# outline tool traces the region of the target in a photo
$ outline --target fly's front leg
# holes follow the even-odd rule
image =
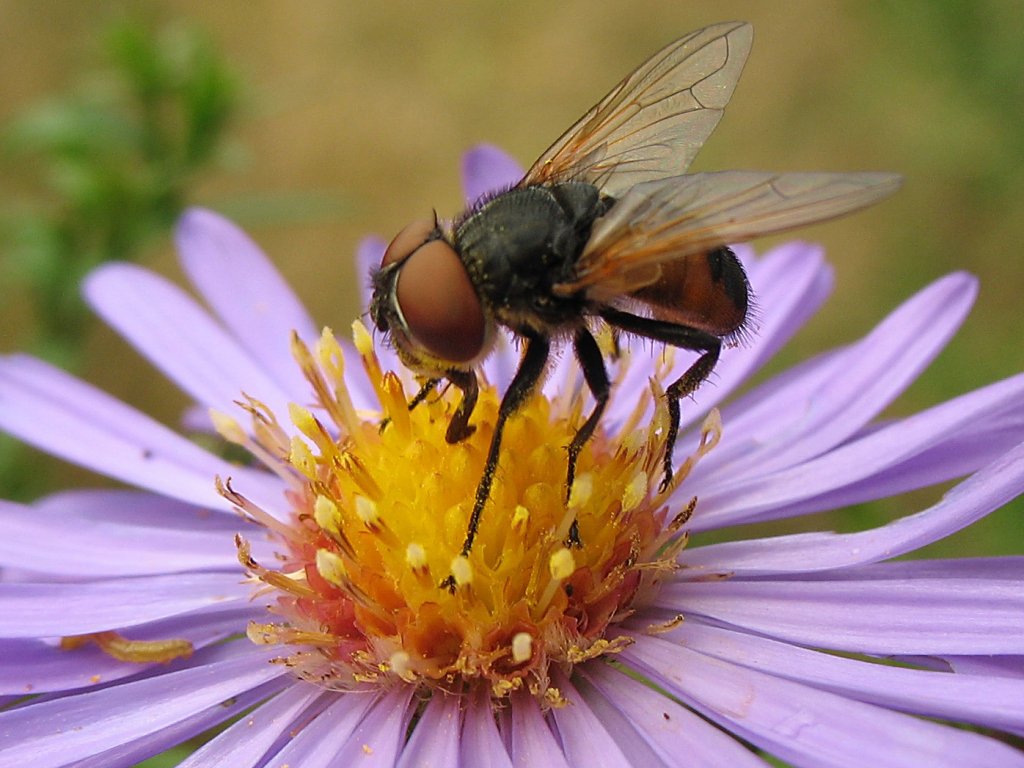
[[[447,443],[452,444],[458,443],[467,438],[475,431],[475,427],[468,423],[476,404],[478,397],[478,382],[475,372],[457,369],[453,369],[446,372],[446,376],[450,382],[462,391],[462,399],[451,419],[447,429],[445,438]]]
[[[596,402],[593,410],[587,419],[574,436],[568,448],[568,459],[566,489],[566,503],[570,497],[579,455],[583,447],[593,434],[608,401],[610,390],[610,384],[602,354],[595,340],[589,331],[584,328],[577,331],[574,341],[574,351],[583,371],[585,380]],[[581,547],[578,526],[578,520],[574,518],[567,537],[567,546]]]
[[[600,310],[600,316],[613,326],[630,333],[681,348],[703,353],[675,382],[665,390],[669,416],[669,422],[664,459],[664,474],[660,488],[665,491],[673,477],[672,458],[680,424],[680,399],[692,394],[708,377],[718,361],[722,343],[720,338],[704,331],[684,325],[634,315],[609,307]]]

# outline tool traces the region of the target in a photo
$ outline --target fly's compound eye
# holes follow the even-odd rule
[[[451,246],[444,239],[434,239],[425,243],[415,250],[400,267],[395,296],[397,306],[403,318],[409,338],[436,360],[458,364],[471,362],[483,352],[486,344],[488,325],[482,305],[462,262]]]
[[[381,263],[382,269],[409,256],[418,248],[423,245],[434,236],[437,225],[433,219],[424,219],[415,221],[406,226],[396,235],[387,248]]]

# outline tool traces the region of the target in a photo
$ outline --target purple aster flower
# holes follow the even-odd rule
[[[974,300],[975,280],[962,273],[943,278],[911,298],[861,341],[831,351],[727,400],[809,317],[830,291],[831,273],[818,247],[794,242],[761,255],[739,248],[761,306],[757,341],[725,353],[713,379],[683,408],[688,430],[677,446],[677,475],[669,490],[658,490],[666,417],[658,386],[688,365],[685,354],[626,343],[613,369],[614,395],[600,428],[581,456],[571,500],[564,501],[564,448],[586,408],[579,372],[568,359],[556,363],[544,387],[509,424],[492,502],[454,594],[438,587],[458,554],[499,398],[517,362],[510,344],[487,361],[473,438],[449,447],[443,435],[457,398],[448,392],[408,412],[415,381],[356,323],[353,345],[317,328],[270,264],[241,231],[209,211],[188,212],[177,230],[183,267],[207,307],[142,267],[106,265],[88,277],[85,295],[102,317],[201,405],[220,436],[247,449],[252,460],[236,464],[41,361],[16,355],[0,360],[0,426],[28,442],[138,489],[67,491],[25,505],[3,503],[0,599],[0,765],[129,765],[227,722],[185,765],[658,765],[763,765],[762,753],[796,765],[1019,765],[1024,754],[986,732],[1024,736],[1024,557],[900,561],[893,559],[969,525],[1024,491],[1024,376],[1013,377],[902,419],[876,419],[950,339]],[[733,526],[810,514],[959,479],[932,507],[874,529],[845,534],[824,531],[699,545],[690,536]],[[483,148],[466,156],[467,197],[513,181],[519,169],[497,150]],[[363,267],[379,259],[384,243],[369,239],[359,249]],[[561,544],[575,516],[584,547],[570,551]]]

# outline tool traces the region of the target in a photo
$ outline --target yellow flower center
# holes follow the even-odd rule
[[[240,560],[277,597],[271,609],[281,621],[249,626],[253,642],[284,644],[292,649],[282,660],[300,676],[329,688],[346,689],[397,680],[454,691],[483,680],[497,697],[522,687],[553,702],[559,693],[547,685],[549,664],[571,665],[623,647],[613,625],[628,614],[634,601],[672,569],[686,538],[680,531],[693,505],[672,517],[664,503],[695,461],[718,441],[717,413],[708,420],[698,452],[679,469],[671,488],[658,492],[667,416],[655,384],[642,396],[616,437],[599,428],[579,457],[576,482],[566,493],[566,448],[586,415],[580,387],[566,381],[565,395],[550,400],[538,392],[507,423],[496,477],[471,553],[459,555],[494,426],[500,396],[485,382],[474,415],[475,433],[458,445],[447,444],[444,433],[459,400],[458,392],[441,392],[409,410],[409,393],[394,372],[382,372],[367,331],[356,324],[356,344],[383,411],[364,415],[355,410],[344,382],[344,357],[328,329],[312,351],[296,338],[293,351],[314,391],[320,417],[294,404],[288,416],[301,435],[291,437],[259,401],[246,401],[253,418],[252,438],[227,416],[214,414],[220,433],[250,450],[288,481],[289,520],[274,519],[227,484],[220,491],[280,540],[280,562],[270,565],[252,560],[247,543],[239,539]],[[572,522],[578,522],[580,546],[566,546]],[[656,402],[651,426],[636,427]],[[455,589],[440,586],[450,578]]]

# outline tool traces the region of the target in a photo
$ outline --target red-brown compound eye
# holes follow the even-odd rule
[[[393,239],[386,250],[381,263],[382,268],[387,266],[408,256],[427,241],[437,225],[434,219],[424,219],[412,222],[401,230]]]
[[[462,262],[449,244],[442,239],[434,239],[420,246],[400,267],[395,299],[405,321],[408,333],[417,344],[435,358],[449,363],[466,363],[479,356],[485,347],[487,324],[482,306]],[[394,248],[412,224],[391,243]]]

